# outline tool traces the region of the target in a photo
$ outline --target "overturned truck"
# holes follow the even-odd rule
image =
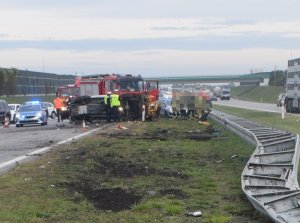
[[[111,92],[118,93],[121,105],[118,110],[119,111],[119,115],[122,121],[133,120],[141,120],[144,112],[146,119],[152,120],[158,117],[158,81],[145,82],[141,76],[125,75],[119,75],[114,74],[110,75],[95,75],[82,77],[80,84],[80,96],[71,101],[69,106],[70,112],[70,120],[74,122],[85,120],[91,122],[97,120],[106,119],[106,108],[104,102],[105,95],[110,91]]]

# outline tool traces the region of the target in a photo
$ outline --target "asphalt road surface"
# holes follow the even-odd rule
[[[233,107],[243,108],[256,110],[270,112],[281,113],[281,107],[276,107],[278,106],[274,103],[275,104],[263,103],[254,102],[244,101],[230,98],[232,99],[228,100],[222,100],[218,99],[218,101],[214,101],[213,104],[228,106]]]
[[[50,119],[49,117],[47,126],[26,126],[17,128],[14,124],[11,124],[9,128],[4,128],[0,126],[0,169],[10,161],[14,162],[15,159],[22,156],[30,156],[33,152],[46,147],[52,146],[58,143],[67,139],[71,139],[87,133],[96,129],[102,125],[106,125],[104,123],[97,125],[94,124],[89,126],[88,128],[83,128],[82,125],[78,125],[70,124],[68,120],[64,121],[64,126],[58,127],[57,124],[56,119]],[[272,112],[276,112],[281,113],[281,108],[277,107],[276,104],[270,104],[251,102],[244,101],[233,99],[228,100],[220,100],[212,103],[228,106],[252,109],[265,111]]]
[[[62,141],[68,139],[75,137],[92,130],[97,128],[102,124],[96,125],[94,124],[83,128],[82,125],[78,125],[70,124],[68,120],[63,121],[64,126],[57,126],[57,120],[48,118],[48,125],[44,126],[26,126],[17,128],[14,124],[10,124],[9,128],[4,128],[0,125],[0,164],[18,157],[26,155],[36,150],[50,146]]]

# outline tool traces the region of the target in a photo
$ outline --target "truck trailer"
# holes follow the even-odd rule
[[[286,112],[296,113],[300,113],[300,57],[296,59],[288,60],[287,78],[286,81],[286,91],[285,104]]]

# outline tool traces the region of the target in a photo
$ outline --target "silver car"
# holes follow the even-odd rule
[[[25,125],[29,125],[38,124],[44,126],[42,125],[47,125],[48,118],[46,113],[42,108],[40,104],[39,103],[37,104],[32,104],[20,105],[19,109],[16,113],[16,120],[15,118],[16,127],[19,127]]]
[[[8,104],[9,108],[10,108],[11,116],[10,120],[11,122],[15,123],[16,112],[18,111],[20,104]]]
[[[49,102],[40,102],[41,106],[42,106],[43,110],[45,110],[49,118],[50,116],[53,120],[56,116],[56,112],[53,104]]]

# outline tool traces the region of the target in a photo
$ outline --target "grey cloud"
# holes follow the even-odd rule
[[[151,28],[152,30],[165,31],[180,30],[186,30],[190,29],[187,27],[175,27],[170,26],[166,27],[155,27]]]
[[[166,38],[132,39],[123,40],[109,39],[105,40],[95,39],[88,39],[68,41],[56,41],[52,40],[42,41],[16,41],[0,40],[0,50],[9,49],[32,48],[46,50],[58,50],[81,51],[79,52],[96,50],[111,51],[144,51],[164,49],[183,50],[235,50],[247,48],[275,48],[296,49],[300,49],[299,41],[298,38],[287,38],[280,35],[262,35],[258,33],[249,33],[242,36],[230,36],[226,37],[222,36],[218,37],[200,38]]]

